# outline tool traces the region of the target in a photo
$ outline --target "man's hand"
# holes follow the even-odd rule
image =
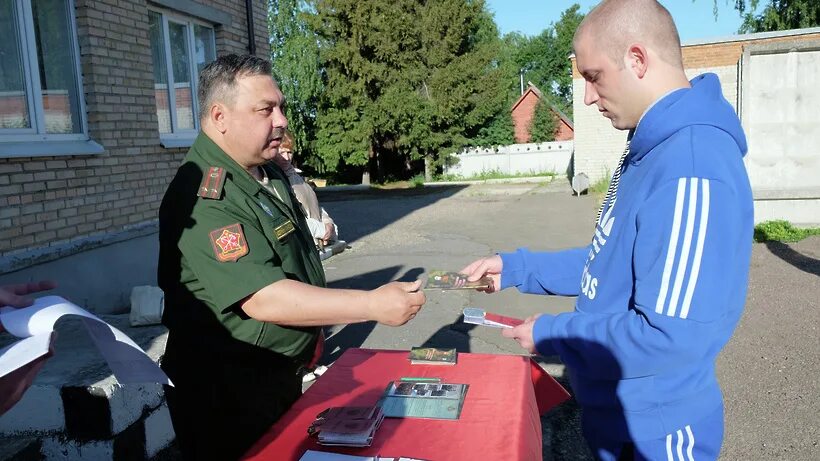
[[[334,229],[334,225],[331,223],[325,223],[325,229],[326,231],[322,238],[323,241],[326,246],[329,242],[332,236]]]
[[[501,290],[501,274],[503,266],[503,261],[499,255],[494,255],[477,260],[467,266],[458,272],[468,275],[467,281],[476,281],[485,276],[491,279],[493,283],[490,288],[484,288],[477,290],[489,293],[493,293]]]
[[[421,281],[414,282],[392,282],[368,292],[368,304],[372,319],[380,323],[392,326],[400,326],[414,318],[426,300],[424,293],[420,291]]]
[[[52,354],[51,350],[49,353],[19,368],[0,378],[0,416],[16,404],[33,382],[36,376],[47,360]]]
[[[533,328],[535,321],[541,316],[538,314],[527,318],[524,323],[513,328],[508,328],[502,329],[502,336],[516,340],[523,348],[534,354],[538,353],[535,346],[533,336]]]
[[[28,283],[12,285],[0,286],[0,307],[10,306],[20,308],[30,306],[35,301],[25,295],[55,288],[56,284],[52,281],[40,281],[38,282]],[[0,322],[0,332],[6,331]]]
[[[33,303],[33,299],[24,295],[52,289],[57,285],[52,281],[40,281],[38,282],[28,283],[13,285],[0,286],[0,306],[25,307],[29,306]]]

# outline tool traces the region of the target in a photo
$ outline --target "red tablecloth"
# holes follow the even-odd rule
[[[540,413],[569,397],[565,390],[528,357],[461,353],[455,366],[410,365],[407,351],[348,349],[333,365],[251,449],[245,456],[244,460],[298,460],[307,449],[361,455],[393,457],[406,456],[432,461],[483,460],[540,460],[542,456]],[[371,447],[359,448],[323,447],[307,434],[307,429],[318,413],[328,407],[374,405],[389,382],[407,376],[441,378],[443,382],[469,384],[460,420],[406,419],[386,418],[376,433]]]

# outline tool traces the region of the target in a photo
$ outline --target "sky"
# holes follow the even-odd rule
[[[742,21],[738,12],[733,8],[734,0],[717,0],[718,8],[718,17],[716,21],[713,12],[714,0],[661,0],[662,4],[670,11],[678,27],[682,42],[735,35]],[[562,12],[577,2],[581,7],[581,12],[585,13],[600,1],[597,0],[486,0],[490,10],[494,12],[496,22],[502,34],[517,31],[531,36],[536,35],[551,24],[558,21]]]

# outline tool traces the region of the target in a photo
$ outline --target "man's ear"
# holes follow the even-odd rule
[[[626,66],[633,71],[638,78],[643,78],[647,71],[649,57],[646,49],[643,45],[637,44],[633,44],[628,47],[625,59]]]
[[[226,122],[226,116],[227,116],[225,108],[221,103],[213,103],[210,108],[208,112],[208,117],[211,123],[219,132],[224,134],[227,129]]]

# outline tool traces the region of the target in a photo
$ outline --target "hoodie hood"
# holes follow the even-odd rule
[[[728,133],[736,142],[743,156],[747,153],[746,139],[734,109],[724,98],[718,77],[712,73],[705,73],[691,80],[692,87],[677,90],[665,96],[650,108],[641,121],[632,138],[630,146],[630,163],[637,163],[655,147],[682,129],[692,126],[701,125],[713,126]],[[711,110],[703,110],[706,106]]]

